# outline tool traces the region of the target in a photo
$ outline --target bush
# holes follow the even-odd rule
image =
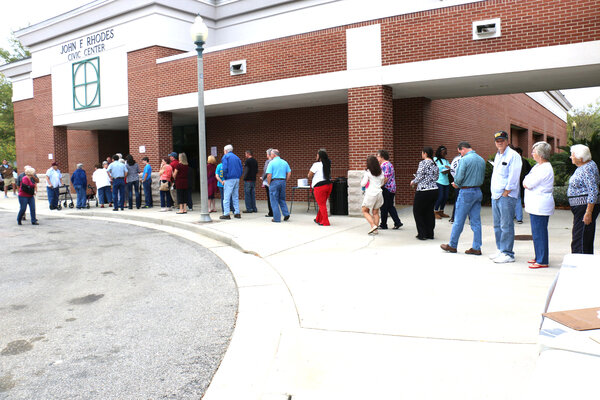
[[[567,192],[568,186],[555,186],[553,191],[553,195],[555,203],[555,206],[569,206],[569,200],[568,202]]]

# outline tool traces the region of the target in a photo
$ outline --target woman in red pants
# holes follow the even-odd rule
[[[327,200],[332,192],[331,171],[331,163],[324,148],[317,152],[316,162],[312,166],[308,174],[308,179],[312,181],[311,185],[313,189],[314,196],[318,206],[318,211],[317,216],[314,220],[318,225],[329,226],[330,224],[328,217],[327,206]]]

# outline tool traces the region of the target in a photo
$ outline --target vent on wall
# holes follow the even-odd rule
[[[245,74],[246,72],[246,60],[237,60],[239,61],[234,61],[230,62],[230,75],[236,75]]]
[[[500,17],[495,19],[477,21],[473,22],[472,28],[473,40],[477,40],[493,38],[501,36],[501,30]]]

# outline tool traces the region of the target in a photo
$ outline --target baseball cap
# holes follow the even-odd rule
[[[501,139],[506,140],[508,140],[508,133],[505,131],[501,131],[503,130],[499,131],[494,134],[495,140]]]
[[[175,159],[178,155],[176,152],[172,152],[168,154],[168,156],[173,157],[175,157]]]

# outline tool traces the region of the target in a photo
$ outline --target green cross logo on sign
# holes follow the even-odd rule
[[[78,62],[72,64],[73,96],[73,104],[74,110],[86,109],[100,106],[100,72],[99,57],[94,58]]]

